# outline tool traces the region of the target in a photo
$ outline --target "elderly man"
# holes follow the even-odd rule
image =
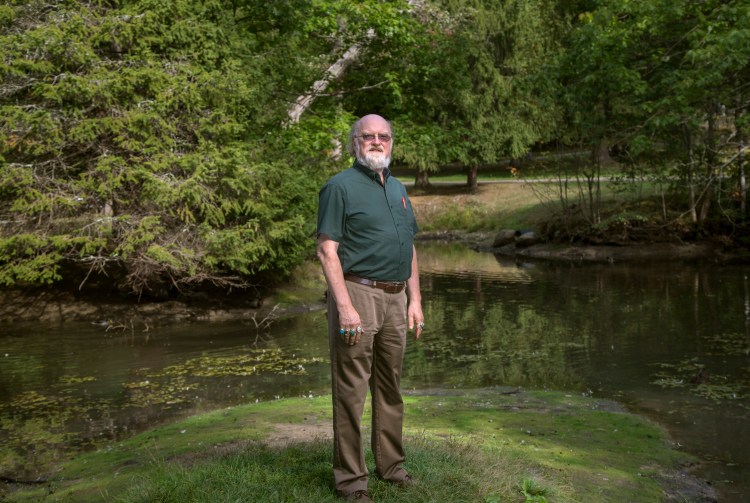
[[[350,136],[350,153],[357,159],[352,167],[332,177],[320,191],[319,200],[317,254],[321,262],[328,287],[328,320],[332,378],[334,447],[333,465],[335,489],[340,496],[352,501],[373,501],[367,491],[368,475],[362,442],[360,424],[369,383],[372,403],[372,425],[371,444],[378,477],[402,487],[410,485],[414,482],[401,465],[405,459],[402,439],[403,403],[400,391],[400,380],[408,326],[419,339],[424,326],[416,254],[412,239],[418,228],[405,188],[389,172],[393,135],[390,124],[379,115],[367,115],[354,124]]]

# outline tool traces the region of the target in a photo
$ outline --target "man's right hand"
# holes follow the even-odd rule
[[[352,346],[359,342],[364,332],[359,315],[352,305],[348,305],[338,309],[340,328],[339,333],[345,343]]]
[[[329,294],[333,296],[338,309],[339,321],[339,333],[345,343],[353,346],[361,339],[363,332],[359,315],[352,305],[345,282],[342,268],[337,252],[339,243],[330,239],[327,235],[321,234],[318,238],[317,255],[322,265],[328,286]]]

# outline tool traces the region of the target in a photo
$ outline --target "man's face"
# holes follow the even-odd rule
[[[378,116],[368,116],[361,120],[358,137],[356,152],[358,161],[376,172],[381,172],[389,166],[391,158],[392,134],[389,125],[385,120]]]

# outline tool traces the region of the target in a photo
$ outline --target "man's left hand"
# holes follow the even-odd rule
[[[419,339],[424,328],[424,316],[422,310],[421,303],[415,302],[411,302],[408,307],[407,320],[408,318],[408,327],[410,331],[415,330],[415,339]]]

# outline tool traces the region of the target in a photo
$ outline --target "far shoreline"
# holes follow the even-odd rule
[[[573,263],[607,263],[611,264],[619,262],[636,263],[650,263],[679,261],[724,264],[737,264],[750,263],[750,249],[728,246],[713,240],[702,240],[690,242],[635,242],[623,244],[552,243],[542,242],[527,246],[519,246],[512,244],[499,247],[492,247],[493,234],[486,232],[469,233],[461,231],[430,231],[418,234],[418,241],[435,241],[460,242],[477,251],[523,260],[541,260],[550,262]]]
[[[312,260],[303,267],[305,275],[320,274],[320,278],[311,280],[313,285],[297,286],[291,280],[271,290],[259,301],[256,292],[249,293],[235,292],[222,297],[195,292],[191,298],[177,298],[164,301],[145,301],[118,295],[90,292],[85,294],[60,288],[10,289],[0,291],[0,323],[55,323],[86,322],[101,326],[104,331],[145,331],[171,323],[220,322],[261,319],[270,314],[277,318],[325,308],[325,285],[316,262]],[[708,240],[685,243],[636,243],[625,245],[539,243],[521,248],[513,244],[492,248],[493,234],[486,232],[443,231],[428,231],[417,234],[417,242],[434,242],[459,243],[479,253],[490,253],[519,263],[535,261],[539,262],[586,265],[682,263],[722,265],[738,265],[750,263],[750,250],[727,246]]]

